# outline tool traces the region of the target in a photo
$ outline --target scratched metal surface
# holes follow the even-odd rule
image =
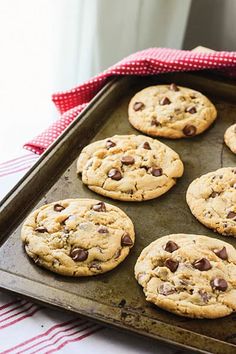
[[[55,143],[50,156],[45,155],[39,165],[18,188],[2,206],[4,220],[0,221],[0,227],[6,229],[7,222],[20,214],[18,224],[13,232],[6,231],[0,250],[0,287],[18,293],[44,303],[73,311],[102,322],[141,334],[205,352],[236,353],[236,330],[235,325],[236,315],[216,320],[199,320],[182,318],[157,308],[146,302],[141,288],[134,279],[133,270],[136,260],[142,249],[155,239],[167,234],[180,232],[202,234],[221,239],[221,237],[197,222],[191,214],[185,201],[186,188],[193,179],[205,173],[224,166],[235,166],[236,158],[223,143],[223,135],[226,128],[236,120],[236,105],[228,101],[236,97],[235,85],[196,76],[179,73],[149,78],[127,78],[117,81],[94,102],[85,114],[83,126],[76,124],[66,134],[61,145]],[[209,130],[201,135],[190,139],[172,140],[160,139],[180,154],[185,166],[184,175],[168,193],[159,198],[145,202],[120,202],[99,196],[89,190],[76,175],[76,159],[81,148],[89,142],[119,134],[138,133],[129,124],[127,118],[127,106],[132,95],[140,89],[154,83],[171,82],[202,90],[215,104],[218,112],[218,119]],[[21,221],[32,208],[55,200],[74,197],[91,197],[111,203],[119,207],[129,215],[134,223],[136,231],[136,242],[129,257],[113,271],[94,277],[76,279],[59,276],[36,266],[29,260],[24,251],[19,238]],[[236,246],[235,240],[231,238],[223,239]],[[95,119],[99,122],[95,128],[93,123]],[[20,201],[25,205],[19,210]],[[89,130],[93,132],[90,135],[84,133]],[[29,207],[24,203],[29,200]]]

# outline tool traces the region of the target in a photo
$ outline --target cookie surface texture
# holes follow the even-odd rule
[[[199,134],[205,131],[213,122],[216,118],[217,112],[215,107],[208,98],[199,92],[191,89],[175,85],[174,83],[169,85],[160,85],[148,87],[137,93],[131,100],[129,104],[128,113],[130,123],[138,130],[151,136],[159,136],[173,139],[191,137]]]
[[[140,135],[116,135],[112,137],[92,143],[83,149],[77,161],[77,173],[82,175],[82,181],[93,191],[99,194],[115,199],[127,201],[141,201],[155,198],[165,193],[176,183],[176,179],[182,176],[183,172],[183,164],[177,153],[164,144],[154,139]]]
[[[226,167],[206,174],[196,179],[189,185],[186,196],[186,200],[193,215],[203,224],[214,231],[226,236],[232,236],[236,237],[236,167]]]
[[[224,139],[225,143],[234,154],[236,154],[236,124],[233,124],[227,129],[224,135]]]
[[[120,209],[109,204],[90,199],[68,199],[41,206],[41,207],[30,214],[25,221],[22,228],[21,237],[28,255],[39,265],[59,274],[70,276],[90,276],[106,272],[114,268],[125,259],[134,243],[135,236],[133,224],[129,217]]]
[[[201,235],[181,234],[174,234],[162,237],[153,242],[144,249],[139,257],[135,266],[135,276],[138,282],[142,287],[147,300],[153,303],[161,308],[179,315],[194,318],[216,318],[226,316],[236,310],[236,251],[233,246],[223,241]]]

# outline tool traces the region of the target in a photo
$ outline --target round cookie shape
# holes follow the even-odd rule
[[[224,138],[225,143],[234,154],[236,154],[236,124],[233,124],[225,131]]]
[[[142,287],[147,300],[153,303],[159,307],[178,315],[195,318],[207,318],[212,319],[226,316],[236,310],[236,285],[235,281],[236,269],[236,251],[233,246],[223,241],[201,235],[181,234],[172,234],[158,239],[147,246],[141,253],[135,266],[135,276],[137,280]],[[177,247],[170,247],[170,243],[174,243]]]
[[[183,164],[177,153],[164,144],[158,141],[148,137],[140,135],[116,135],[112,137],[92,143],[83,149],[77,161],[77,173],[82,175],[82,181],[92,190],[97,193],[114,199],[128,201],[141,201],[155,198],[165,193],[176,183],[176,179],[182,176],[183,172]]]
[[[206,130],[213,122],[216,118],[217,112],[214,106],[207,97],[195,90],[171,84],[172,85],[158,85],[145,88],[136,94],[131,100],[129,104],[128,113],[130,123],[138,130],[151,136],[159,136],[173,139],[191,137],[199,134]]]
[[[226,236],[231,236],[236,237],[236,167],[226,167],[206,174],[194,180],[189,186],[186,195],[186,199],[189,207],[193,215],[203,224],[214,231]]]
[[[125,259],[134,243],[135,238],[134,227],[132,222],[128,216],[120,209],[112,205],[91,199],[68,199],[45,205],[34,211],[29,215],[22,226],[21,237],[28,255],[33,259],[36,264],[48,269],[53,272],[68,276],[90,276],[104,273],[114,268]]]

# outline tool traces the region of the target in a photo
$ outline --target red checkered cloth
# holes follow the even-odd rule
[[[151,48],[133,54],[122,60],[97,76],[77,87],[65,92],[60,92],[53,95],[52,99],[61,114],[61,118],[54,123],[45,131],[29,142],[24,145],[25,148],[38,154],[43,153],[50,145],[64,130],[83,110],[91,100],[106,83],[108,78],[112,76],[139,75],[153,75],[161,73],[171,72],[190,71],[206,69],[220,69],[226,71],[228,75],[236,77],[236,52],[202,52],[187,51],[164,48]]]

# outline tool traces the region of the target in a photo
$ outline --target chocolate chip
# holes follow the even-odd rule
[[[189,107],[185,109],[185,112],[187,112],[191,114],[193,114],[197,112],[196,108],[194,107],[196,106],[191,106],[193,107]]]
[[[63,206],[59,204],[55,204],[53,208],[55,209],[53,210],[59,212],[65,209],[65,207],[63,207]]]
[[[207,258],[203,258],[199,260],[197,260],[193,263],[193,267],[201,271],[206,271],[212,268],[211,264],[210,263]]]
[[[126,302],[125,298],[124,300],[123,298],[118,305],[118,307],[123,308],[125,306]]]
[[[227,280],[225,280],[221,278],[216,278],[212,280],[211,280],[210,284],[213,290],[225,291],[227,289],[228,285],[226,281]]]
[[[117,143],[112,142],[114,141],[108,140],[106,142],[106,148],[109,149],[117,145],[115,144]]]
[[[127,232],[122,236],[121,240],[121,244],[122,248],[124,246],[129,246],[129,247],[133,245],[133,242],[129,234]]]
[[[108,177],[114,180],[119,181],[121,178],[122,180],[122,175],[120,171],[116,169],[111,169],[108,173]]]
[[[205,291],[200,289],[198,292],[204,302],[207,303],[211,297],[211,295],[206,292]]]
[[[122,156],[121,161],[124,165],[130,165],[134,164],[135,160],[132,156]]]
[[[210,195],[209,198],[214,198],[219,195],[217,192],[213,191]]]
[[[89,266],[90,269],[93,268],[97,270],[102,270],[102,269],[100,265],[97,261],[93,261]]]
[[[220,250],[216,250],[218,249],[213,250],[213,251],[217,256],[223,260],[227,260],[228,259],[228,255],[226,249],[226,247],[224,247]]]
[[[92,209],[95,211],[100,212],[106,212],[106,207],[104,202],[98,202],[97,204],[93,205]]]
[[[171,272],[175,272],[177,269],[179,265],[179,262],[174,260],[170,258],[168,258],[164,263],[165,266],[169,269],[170,269]]]
[[[97,230],[98,233],[103,233],[101,234],[105,233],[108,233],[109,232],[107,227],[102,225],[100,226],[99,227]]]
[[[170,241],[167,242],[165,248],[164,247],[165,251],[166,251],[171,253],[178,249],[179,247],[176,243],[170,240]]]
[[[175,288],[168,283],[164,283],[162,284],[161,284],[159,289],[158,290],[160,294],[165,296],[175,293]]]
[[[232,211],[231,211],[227,214],[227,218],[230,219],[234,219],[236,217],[236,213]]]
[[[152,167],[150,170],[151,174],[156,177],[158,177],[162,175],[163,173],[163,172],[162,168],[158,168]]]
[[[172,83],[169,88],[170,90],[178,92],[176,91],[179,91],[179,89],[175,83]]]
[[[133,106],[133,108],[136,112],[137,111],[144,109],[145,106],[144,103],[140,102],[135,102]]]
[[[191,125],[186,125],[183,130],[183,133],[187,136],[193,136],[195,135],[197,130],[195,126]]]
[[[162,105],[169,105],[171,102],[168,97],[164,97],[160,100],[159,104]]]
[[[88,251],[81,248],[75,248],[71,251],[70,256],[73,260],[77,262],[78,261],[83,261],[87,259],[88,257]]]
[[[144,149],[151,150],[150,144],[148,142],[144,142],[142,146]]]
[[[40,226],[36,228],[35,231],[41,233],[48,232],[48,230],[44,227],[42,226]]]
[[[151,120],[151,126],[160,126],[161,125],[160,122],[156,121],[158,120],[154,118]]]

